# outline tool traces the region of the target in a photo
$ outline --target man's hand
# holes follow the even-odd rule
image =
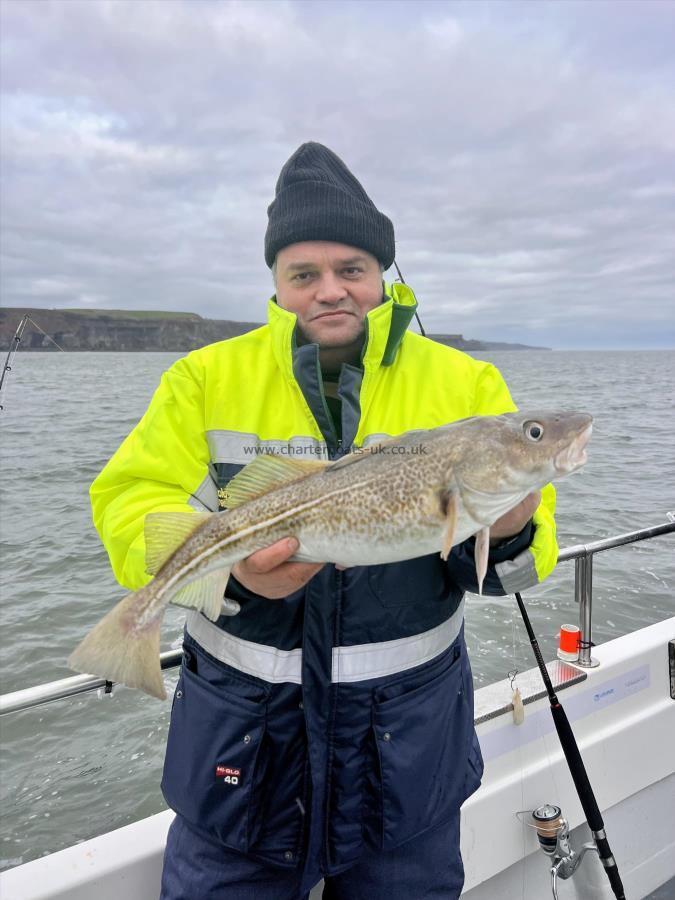
[[[301,588],[323,567],[324,563],[286,562],[298,549],[299,544],[296,538],[285,538],[235,563],[231,572],[241,584],[249,590],[268,599],[280,599]]]
[[[515,507],[497,520],[490,528],[490,546],[494,545],[518,534],[532,517],[541,500],[541,492],[537,491],[530,494]]]

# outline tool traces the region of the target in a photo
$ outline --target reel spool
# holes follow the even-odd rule
[[[536,829],[537,835],[541,849],[549,856],[555,855],[559,837],[567,828],[567,823],[559,806],[551,804],[545,804],[532,811],[531,816],[532,820],[529,824]]]
[[[558,900],[558,879],[567,880],[574,874],[588,851],[600,853],[594,842],[585,843],[578,852],[572,848],[569,838],[569,824],[562,814],[561,808],[554,804],[546,803],[531,811],[525,810],[516,813],[517,818],[524,824],[535,829],[541,850],[551,859],[551,888],[553,900]]]

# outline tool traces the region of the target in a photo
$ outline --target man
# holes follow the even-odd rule
[[[476,588],[472,539],[454,549],[446,563],[436,554],[395,564],[347,569],[292,561],[298,543],[288,538],[236,564],[217,623],[191,610],[187,616],[183,664],[174,699],[162,785],[167,802],[178,814],[168,836],[162,886],[162,899],[301,900],[323,876],[330,900],[457,898],[464,882],[459,843],[459,806],[480,784],[482,761],[473,726],[473,690],[463,633],[463,594]],[[143,522],[148,511],[217,509],[232,476],[258,452],[335,458],[384,437],[439,426],[460,418],[515,409],[497,369],[406,330],[417,305],[412,291],[404,285],[383,285],[382,273],[394,259],[394,229],[338,156],[318,143],[303,144],[283,166],[270,209],[264,256],[276,279],[266,327],[190,354],[166,372],[146,414],[92,486],[93,515],[120,582],[133,589],[145,582]],[[548,575],[556,561],[553,488],[547,487],[499,520],[492,529],[490,564],[483,591],[497,595],[530,586]]]

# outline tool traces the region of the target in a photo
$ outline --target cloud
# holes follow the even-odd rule
[[[302,140],[322,140],[341,155],[396,225],[398,263],[418,294],[426,330],[560,346],[674,346],[673,275],[675,109],[674,66],[665,36],[675,23],[675,7],[658,3],[593,4],[220,2],[92,0],[6,0],[3,11],[2,130],[2,295],[4,305],[73,306],[191,310],[214,317],[262,320],[272,283],[261,256],[267,208],[280,167]]]

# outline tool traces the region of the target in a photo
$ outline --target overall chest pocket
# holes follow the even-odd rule
[[[452,589],[446,564],[441,561],[440,555],[436,553],[431,555],[404,561],[394,564],[368,566],[368,577],[370,589],[385,607],[399,607],[412,606],[417,609],[422,602],[446,600]]]
[[[259,825],[249,813],[255,805],[263,768],[267,704],[234,693],[221,686],[215,686],[185,666],[184,662],[177,686],[172,710],[161,789],[169,806],[201,830],[211,832],[227,846],[246,852],[255,839]]]
[[[388,699],[375,698],[372,726],[379,768],[381,811],[379,846],[383,849],[393,848],[452,815],[466,797],[467,771],[473,733],[473,712],[464,662],[466,650],[463,646],[452,648],[448,667],[424,684]]]

